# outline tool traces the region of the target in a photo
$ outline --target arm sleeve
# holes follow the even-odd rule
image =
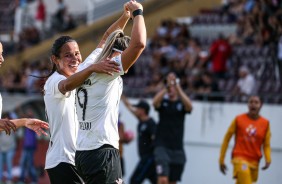
[[[88,67],[96,62],[96,59],[102,51],[102,48],[97,48],[81,63],[78,67],[78,72]]]
[[[234,133],[235,133],[236,129],[236,119],[234,119],[227,131],[224,137],[223,142],[221,146],[220,154],[219,163],[222,164],[224,163],[224,160],[225,156],[228,146],[230,140]]]
[[[271,163],[271,150],[270,141],[271,137],[270,124],[267,129],[266,135],[264,141],[263,149],[265,157],[266,164],[267,163]]]

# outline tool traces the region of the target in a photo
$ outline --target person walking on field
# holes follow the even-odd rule
[[[224,174],[226,174],[227,168],[224,162],[226,151],[228,147],[229,142],[232,136],[235,135],[235,142],[232,153],[233,174],[233,178],[236,180],[236,184],[252,184],[258,180],[259,170],[259,163],[262,156],[261,148],[263,148],[265,159],[265,166],[261,168],[264,170],[270,167],[271,161],[271,149],[270,144],[271,134],[269,121],[265,118],[259,114],[262,104],[261,99],[257,96],[250,96],[248,100],[248,112],[239,115],[235,117],[227,131],[224,137],[223,142],[221,148],[219,161],[220,171]]]
[[[145,100],[141,100],[135,105],[131,105],[126,97],[123,94],[121,98],[128,110],[133,113],[138,120],[138,126],[137,130],[138,138],[138,145],[139,161],[130,179],[130,184],[140,184],[146,179],[150,180],[151,184],[157,184],[157,178],[155,170],[155,162],[153,153],[154,149],[154,145],[156,130],[156,123],[154,119],[149,116],[150,108],[149,104]]]
[[[159,115],[159,122],[157,126],[156,139],[156,147],[154,151],[155,160],[156,164],[156,170],[158,177],[158,184],[175,184],[181,180],[181,176],[183,172],[186,160],[183,144],[184,130],[185,117],[187,113],[191,113],[192,109],[192,104],[190,98],[185,94],[180,85],[180,81],[179,80],[174,73],[170,72],[167,76],[166,81],[166,87],[164,88],[155,95],[153,99],[153,105],[158,113]]]

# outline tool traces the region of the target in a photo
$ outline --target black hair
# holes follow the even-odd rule
[[[71,42],[75,42],[77,41],[72,38],[73,37],[67,36],[61,36],[55,40],[52,46],[51,51],[51,55],[53,55],[57,57],[60,57],[61,47],[66,43]],[[54,62],[52,65],[52,68],[49,74],[45,76],[38,76],[30,75],[30,76],[38,78],[47,78],[51,76],[57,69],[56,65]],[[50,59],[51,63],[52,62],[51,60],[51,56]]]
[[[71,42],[76,42],[72,37],[68,36],[62,36],[58,38],[58,40],[57,38],[53,44],[51,51],[51,54],[57,57],[59,57],[61,47],[66,43]]]
[[[61,36],[55,40],[52,46],[51,51],[51,55],[53,55],[59,58],[60,57],[61,47],[66,43],[71,42],[75,42],[77,41],[72,38],[73,37],[67,36]],[[51,58],[50,56],[50,60],[53,64],[52,63],[52,68],[50,72],[50,73],[45,76],[40,76],[28,75],[30,76],[42,79],[45,80],[42,83],[42,90],[43,88],[43,87],[46,81],[57,69],[56,64],[52,62]]]

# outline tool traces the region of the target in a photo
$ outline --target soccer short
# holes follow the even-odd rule
[[[246,162],[241,162],[237,163],[233,163],[234,170],[233,171],[233,176],[236,180],[236,184],[251,184],[257,181],[258,177],[258,168],[250,167],[248,163]]]
[[[103,146],[99,148],[94,150],[84,151],[76,151],[75,160],[76,168],[86,184],[121,184],[123,183],[122,178],[122,173],[120,161],[119,151],[115,148],[110,145],[103,145]]]
[[[83,184],[83,180],[82,179],[79,175],[75,167],[75,166],[72,165],[68,163],[64,163],[62,162],[55,167],[50,169],[46,169],[47,172],[50,180],[51,184]]]
[[[166,176],[168,177],[170,182],[172,182],[181,181],[181,177],[184,170],[185,163],[186,161],[185,152],[182,150],[172,150],[162,147],[156,147],[154,151],[155,160],[156,166],[156,172],[158,176]]]
[[[153,155],[149,155],[147,156],[143,156],[138,163],[132,175],[131,176],[130,180],[130,184],[142,184],[142,183],[145,179],[149,179],[151,183],[152,184],[156,184],[157,182],[157,177],[155,169],[155,164]]]

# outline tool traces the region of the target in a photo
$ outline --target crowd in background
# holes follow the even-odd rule
[[[281,62],[278,58],[282,51],[278,41],[281,36],[282,25],[281,18],[281,4],[277,1],[257,1],[253,0],[239,1],[227,1],[222,7],[210,10],[203,10],[198,16],[194,17],[191,26],[181,24],[173,20],[164,20],[156,31],[154,36],[150,40],[148,47],[141,60],[135,67],[134,78],[129,78],[124,82],[136,88],[138,92],[131,90],[127,93],[135,96],[142,95],[151,96],[158,91],[163,84],[163,76],[169,71],[174,71],[181,80],[182,85],[186,92],[196,99],[202,99],[236,101],[245,100],[241,96],[257,93],[262,95],[277,94],[281,93]],[[228,25],[233,23],[237,25],[236,32],[228,35],[223,32],[219,34],[217,38],[207,38],[209,33],[207,30],[206,35],[194,36],[190,34],[190,28],[194,25]],[[281,103],[281,97],[271,100],[265,97],[264,101],[277,103]],[[240,74],[243,67],[246,74]],[[246,86],[252,89],[245,90]],[[142,69],[146,66],[146,71]]]
[[[206,10],[202,10],[198,16],[194,17],[192,24],[188,25],[184,23],[180,23],[175,20],[163,20],[149,41],[146,49],[133,69],[124,77],[125,87],[125,93],[129,96],[144,96],[151,97],[164,85],[163,81],[164,75],[170,71],[174,71],[181,80],[181,84],[183,88],[193,99],[217,101],[236,101],[247,98],[242,98],[239,96],[263,92],[264,89],[266,93],[277,93],[281,92],[281,58],[277,57],[281,55],[282,49],[279,45],[281,39],[282,25],[281,19],[282,15],[282,5],[279,1],[271,0],[230,0],[223,3],[222,7]],[[31,62],[24,62],[23,70],[20,72],[9,71],[8,81],[5,75],[5,80],[1,79],[1,89],[10,92],[21,92],[26,93],[40,91],[40,80],[29,76],[31,74],[42,74],[46,70],[49,63],[45,58],[32,64],[27,64]],[[189,26],[198,25],[208,25],[211,24],[236,24],[237,28],[235,33],[231,34],[219,33],[217,38],[206,39],[205,35],[201,36],[192,36],[190,32]],[[20,36],[19,49],[21,50],[30,44],[35,44],[40,42],[40,34],[35,27],[31,27],[28,34],[24,33]],[[65,25],[61,21],[68,20],[66,15],[67,9],[63,1],[58,1],[58,8],[53,25]],[[268,79],[275,81],[275,85],[262,86],[261,83],[268,83],[263,81]],[[246,78],[239,72],[241,67],[244,67],[250,77]],[[250,86],[249,83],[255,83],[250,90],[239,89],[245,86]],[[273,100],[265,99],[269,102],[280,103],[282,99],[278,98]],[[62,26],[58,26],[57,31],[64,31]],[[43,11],[42,5],[38,4],[39,11]],[[252,61],[246,61],[246,55],[248,55]],[[44,17],[41,13],[37,13],[37,17]],[[267,69],[264,65],[268,65]],[[146,66],[146,70],[142,69]],[[239,85],[239,78],[241,81]]]
[[[9,12],[11,12],[15,15],[10,15],[13,17],[9,24],[14,24],[13,36],[13,41],[5,42],[2,41],[6,50],[6,54],[14,54],[22,51],[37,44],[46,39],[51,37],[57,33],[73,30],[77,27],[77,24],[73,17],[73,15],[68,11],[68,7],[64,1],[65,0],[57,0],[57,6],[55,11],[53,14],[49,14],[46,6],[43,0],[14,0],[12,1],[7,1],[5,5],[9,5]],[[29,8],[29,3],[33,3],[36,2],[36,9],[34,16]],[[4,25],[5,23],[0,21],[0,23]]]
[[[282,3],[277,0],[230,0],[225,2],[223,6],[208,12],[220,17],[219,22],[212,23],[227,24],[233,23],[237,24],[237,29],[236,34],[226,35],[222,33],[212,40],[207,40],[200,37],[193,37],[190,32],[189,27],[195,24],[210,24],[209,19],[205,17],[206,11],[203,11],[201,15],[195,17],[192,25],[183,24],[173,20],[163,20],[155,32],[153,37],[150,38],[146,49],[136,64],[124,78],[125,94],[130,97],[151,97],[164,87],[164,76],[171,71],[175,72],[178,78],[180,78],[181,86],[192,99],[200,100],[221,101],[229,100],[238,101],[245,101],[244,96],[256,92],[281,94],[282,48]],[[14,71],[11,69],[5,77],[0,79],[0,88],[2,92],[30,94],[39,93],[42,91],[42,79],[33,76],[44,76],[50,69],[48,57],[41,60],[33,62],[26,61],[22,63],[21,71]],[[36,25],[26,28],[19,34],[19,44],[15,46],[5,47],[10,52],[21,51],[30,46],[40,43],[43,39],[40,26],[44,26],[39,23],[39,27]],[[57,31],[65,31],[76,27],[75,23],[71,22],[62,27],[57,25],[63,25],[61,21],[72,20],[71,16],[67,15],[66,5],[62,2],[58,6],[58,10],[55,15],[54,25]],[[44,4],[39,5],[40,13],[37,14],[38,21],[45,21],[43,10],[44,10]],[[259,63],[259,57],[255,56],[260,56],[263,64],[259,66],[267,68],[262,70],[260,74],[255,62]],[[244,63],[244,56],[252,57],[252,61]],[[277,100],[272,102],[282,103],[281,95]],[[264,83],[265,79],[271,80],[272,84]],[[277,68],[278,76],[274,74]]]

